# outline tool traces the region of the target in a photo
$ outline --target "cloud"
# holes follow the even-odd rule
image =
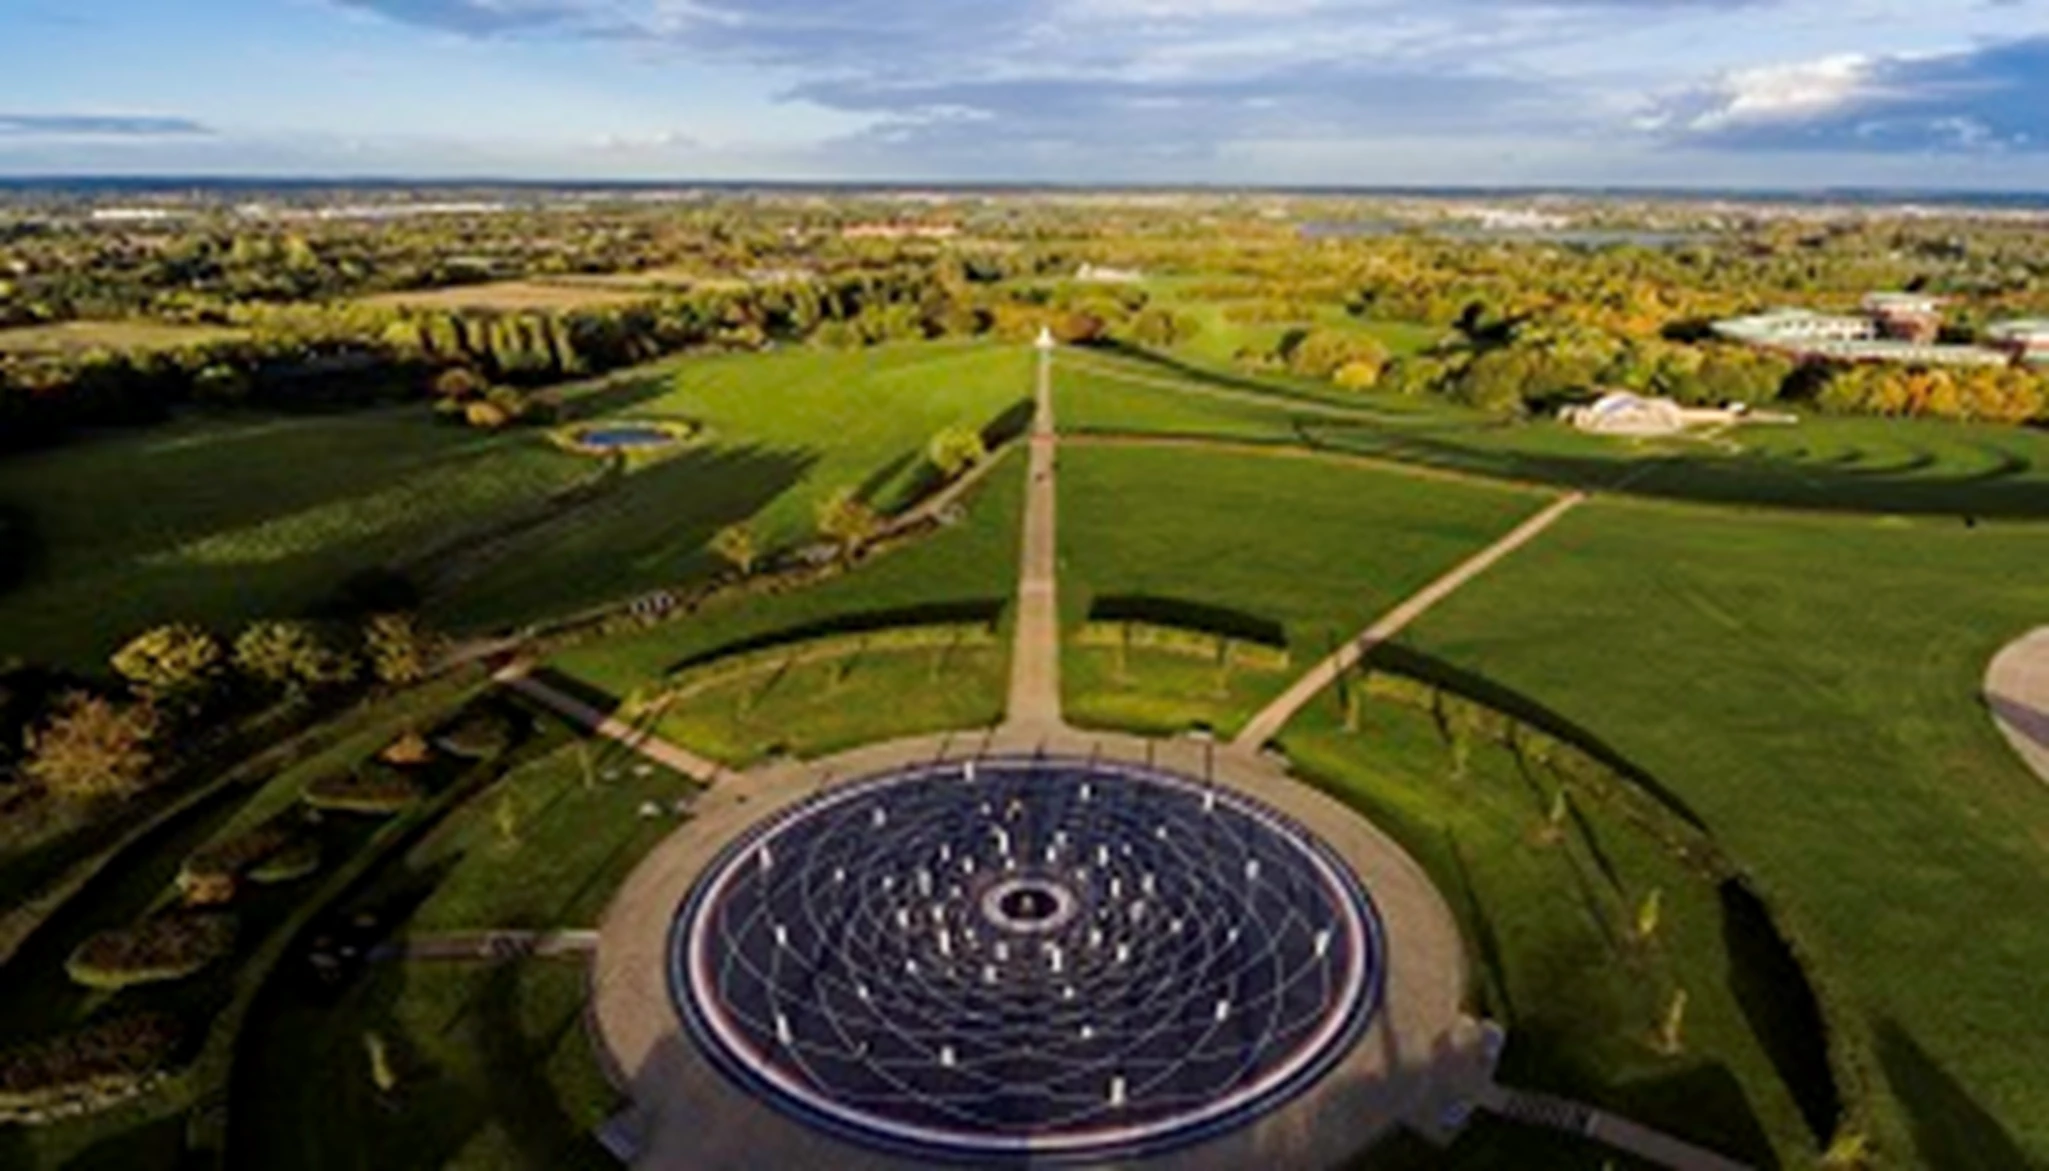
[[[2049,151],[2049,36],[2036,36],[1947,52],[1882,55],[1845,54],[1807,62],[1734,71],[1691,89],[1657,99],[1638,121],[1639,127],[1674,143],[1741,150],[1976,153]]]
[[[191,119],[175,117],[84,114],[0,114],[0,137],[154,138],[208,135],[211,131],[207,127]]]

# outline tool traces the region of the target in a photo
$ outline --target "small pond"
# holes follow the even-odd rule
[[[667,446],[678,442],[682,437],[673,431],[662,427],[640,424],[620,424],[584,428],[573,433],[573,443],[583,448],[607,451],[644,449]]]

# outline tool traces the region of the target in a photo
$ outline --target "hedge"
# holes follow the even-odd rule
[[[71,1033],[0,1051],[0,1122],[39,1124],[102,1110],[145,1093],[155,1086],[179,1050],[182,1034],[175,1019],[159,1014],[139,1014],[103,1021]]]
[[[994,627],[986,622],[919,624],[832,635],[799,642],[779,643],[699,660],[669,675],[669,693],[674,696],[692,694],[748,675],[785,667],[852,657],[868,651],[902,652],[914,650],[993,646],[996,640]]]
[[[398,813],[416,802],[422,795],[420,786],[409,778],[387,770],[372,769],[357,773],[335,774],[310,783],[301,797],[303,802],[312,808],[329,811],[386,816]]]
[[[1214,663],[1223,663],[1246,670],[1279,672],[1289,670],[1293,655],[1285,648],[1232,638],[1195,629],[1138,621],[1090,621],[1081,628],[1076,637],[1077,644],[1087,647],[1141,649]]]
[[[151,918],[130,926],[100,932],[86,939],[67,959],[66,972],[75,983],[95,989],[110,990],[187,978],[232,952],[235,936],[235,920],[224,914],[170,914]]]

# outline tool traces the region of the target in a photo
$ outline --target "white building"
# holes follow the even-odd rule
[[[1691,427],[1727,426],[1742,423],[1797,423],[1797,416],[1773,412],[1757,412],[1740,403],[1720,408],[1687,408],[1668,398],[1651,398],[1628,392],[1609,392],[1589,405],[1569,406],[1560,411],[1560,420],[1581,431],[1594,434],[1641,437],[1678,435]]]

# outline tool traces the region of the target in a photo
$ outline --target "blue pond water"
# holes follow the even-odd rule
[[[675,436],[659,428],[643,426],[622,425],[587,429],[577,433],[577,442],[583,446],[604,449],[627,449],[664,446],[675,442]]]

